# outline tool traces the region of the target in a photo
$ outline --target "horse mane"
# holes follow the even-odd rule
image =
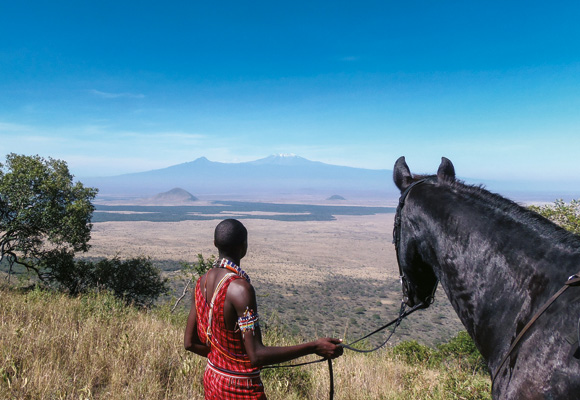
[[[461,180],[456,179],[454,180],[438,180],[437,185],[442,186],[446,186],[463,197],[467,198],[471,201],[499,211],[510,216],[514,220],[532,228],[556,243],[559,243],[580,248],[580,236],[574,234],[530,209],[496,193],[491,192],[486,189],[484,185],[475,185],[467,184]],[[414,180],[434,177],[436,180],[436,175],[415,175]]]

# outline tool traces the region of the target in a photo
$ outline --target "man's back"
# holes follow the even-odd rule
[[[197,283],[192,306],[185,331],[184,344],[186,349],[208,358],[208,367],[204,375],[204,387],[206,399],[266,399],[258,372],[262,366],[280,363],[311,354],[315,354],[330,359],[340,356],[343,350],[338,339],[324,338],[294,346],[270,347],[263,345],[257,309],[256,294],[248,276],[239,266],[241,260],[247,253],[247,232],[244,226],[237,220],[228,219],[221,222],[216,228],[214,235],[214,242],[219,251],[219,258],[212,269],[199,279]]]

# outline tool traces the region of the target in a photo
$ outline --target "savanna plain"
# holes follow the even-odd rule
[[[247,256],[242,260],[242,267],[250,276],[257,292],[259,310],[262,320],[282,323],[292,333],[308,338],[316,336],[330,336],[354,339],[396,317],[400,307],[401,293],[395,250],[392,241],[393,213],[358,216],[337,215],[333,221],[283,221],[258,218],[239,218],[249,231],[249,248]],[[228,214],[220,214],[213,220],[169,222],[128,221],[95,223],[92,233],[92,248],[88,255],[95,257],[118,255],[122,257],[147,256],[155,260],[172,282],[176,293],[184,283],[178,278],[182,262],[194,262],[200,252],[206,258],[217,254],[213,241],[213,230],[222,218],[228,218]],[[393,341],[414,339],[422,343],[433,345],[447,340],[461,330],[462,326],[447,301],[444,291],[437,293],[437,302],[429,309],[418,313],[406,320],[398,329]],[[188,309],[190,302],[190,295],[184,303]]]
[[[180,399],[203,398],[202,379],[205,363],[203,359],[184,350],[182,344],[185,319],[191,303],[191,288],[174,312],[170,310],[185,286],[188,277],[181,272],[182,264],[195,262],[199,253],[206,258],[217,254],[213,244],[213,231],[217,222],[231,216],[221,212],[212,219],[169,222],[132,221],[109,221],[94,223],[89,257],[150,257],[168,279],[173,291],[152,310],[138,310],[125,306],[105,294],[75,298],[35,291],[23,292],[2,286],[0,307],[0,399]],[[329,221],[280,221],[250,212],[244,215],[231,215],[242,221],[249,231],[249,251],[241,266],[250,275],[257,292],[259,312],[266,344],[285,345],[324,336],[339,337],[348,343],[395,318],[400,308],[401,292],[392,232],[394,214],[340,215]],[[334,362],[335,399],[489,399],[489,376],[452,363],[433,368],[419,358],[414,362],[406,362],[391,350],[394,344],[413,340],[432,348],[449,340],[463,329],[443,291],[438,289],[435,303],[428,309],[417,312],[403,322],[386,348],[368,355],[349,352]],[[325,362],[298,368],[266,370],[263,374],[267,395],[272,399],[328,399],[329,377]],[[362,343],[362,347],[374,346],[386,339],[387,330]]]

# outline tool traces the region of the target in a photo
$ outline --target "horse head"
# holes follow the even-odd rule
[[[580,238],[515,202],[477,186],[468,185],[456,179],[453,164],[443,157],[436,175],[413,175],[402,156],[394,163],[393,178],[401,193],[393,230],[405,304],[415,309],[429,307],[439,281],[455,311],[486,361],[492,376],[493,399],[512,400],[526,398],[580,398],[580,364],[577,359],[580,306],[580,291],[564,291],[577,282],[567,277],[577,273],[580,263]]]
[[[433,301],[438,282],[438,279],[432,266],[422,256],[422,252],[426,250],[421,248],[420,235],[408,235],[408,231],[416,229],[404,211],[405,204],[413,188],[422,184],[434,184],[443,180],[451,181],[455,180],[455,172],[453,164],[447,158],[443,157],[437,175],[423,176],[414,176],[410,171],[404,157],[400,157],[395,164],[393,172],[393,179],[401,194],[395,220],[393,239],[396,249],[403,294],[403,301],[410,307],[422,304],[422,308],[427,308]]]

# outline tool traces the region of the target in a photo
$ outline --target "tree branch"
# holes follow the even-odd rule
[[[6,252],[11,258],[12,263],[15,263],[23,266],[29,270],[31,270],[35,272],[38,277],[43,283],[46,282],[46,277],[41,273],[39,269],[31,264],[25,262],[19,259],[14,252],[10,251]]]
[[[177,306],[184,297],[186,296],[188,288],[192,281],[192,279],[188,279],[185,287],[182,294],[177,300],[173,307],[172,306],[171,313],[172,311],[173,313]]]

